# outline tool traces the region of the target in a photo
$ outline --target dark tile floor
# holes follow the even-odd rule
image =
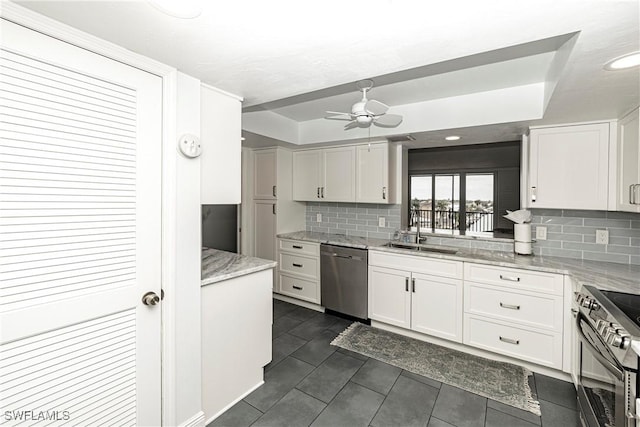
[[[246,397],[209,425],[213,426],[349,426],[391,426],[464,427],[468,426],[505,427],[565,427],[580,426],[573,384],[535,373],[532,386],[536,388],[541,407],[542,417],[506,405],[331,345],[331,341],[352,322],[274,299],[273,360],[265,369],[265,384]]]

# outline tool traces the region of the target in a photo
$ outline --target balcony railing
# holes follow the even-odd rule
[[[458,230],[460,221],[460,212],[451,210],[412,210],[410,217],[410,226],[415,227],[419,219],[420,223],[420,229]],[[469,211],[465,212],[465,223],[467,231],[476,232],[493,232],[493,212]]]

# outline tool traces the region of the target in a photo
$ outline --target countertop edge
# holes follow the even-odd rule
[[[263,265],[248,268],[231,273],[219,275],[214,277],[201,280],[201,286],[205,286],[223,281],[237,277],[243,276],[265,270],[277,267],[277,262],[272,261]]]

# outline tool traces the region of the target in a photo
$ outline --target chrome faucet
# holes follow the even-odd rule
[[[416,244],[420,244],[423,238],[420,235],[420,221],[421,223],[420,212],[417,206],[414,210],[415,210],[416,220]]]

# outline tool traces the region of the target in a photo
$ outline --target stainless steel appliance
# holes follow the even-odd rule
[[[609,291],[602,291],[590,286],[583,286],[582,292],[576,294],[578,309],[577,313],[579,364],[578,379],[578,399],[582,424],[589,427],[615,426],[620,427],[633,427],[640,426],[637,408],[640,395],[638,380],[639,355],[632,349],[632,343],[640,340],[640,295]]]
[[[321,249],[321,304],[327,309],[361,319],[368,319],[368,282],[367,278],[368,270],[368,250],[322,244]]]

